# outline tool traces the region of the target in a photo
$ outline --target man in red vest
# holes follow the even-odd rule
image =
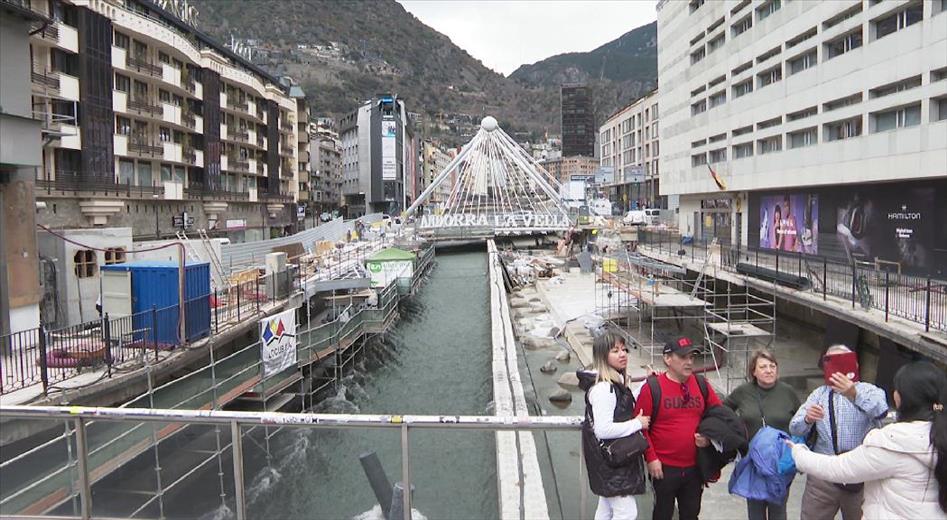
[[[722,404],[707,381],[693,373],[694,360],[699,350],[687,337],[681,337],[664,344],[663,356],[667,369],[665,373],[650,377],[648,384],[642,386],[632,417],[641,412],[651,417],[651,424],[645,434],[650,444],[645,456],[655,493],[653,520],[670,520],[673,515],[676,500],[681,520],[697,520],[700,510],[703,486],[697,467],[697,448],[708,446],[710,441],[696,432],[705,408]],[[655,399],[658,403],[655,409]]]

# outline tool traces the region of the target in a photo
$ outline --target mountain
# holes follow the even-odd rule
[[[519,69],[509,79],[491,70],[440,33],[422,23],[393,0],[190,0],[199,11],[198,28],[225,43],[236,42],[252,51],[252,61],[275,75],[293,77],[306,91],[313,115],[340,116],[354,109],[362,101],[378,93],[395,93],[405,100],[408,110],[423,114],[422,132],[427,136],[442,138],[450,144],[465,143],[484,114],[496,115],[504,129],[520,138],[537,139],[545,133],[559,133],[559,78],[588,80],[596,86],[602,110],[613,110],[651,87],[656,76],[656,55],[654,51],[654,24],[640,28],[589,53],[573,53],[557,56]]]
[[[523,65],[511,74],[511,78],[530,88],[553,87],[566,83],[586,83],[596,86],[597,122],[602,122],[603,118],[619,107],[649,91],[657,86],[657,44],[656,21],[632,30],[616,39],[588,52],[575,52],[557,55],[529,65]]]

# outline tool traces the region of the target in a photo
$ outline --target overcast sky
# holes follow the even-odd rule
[[[445,0],[398,0],[406,9],[424,23],[447,36],[456,44],[497,72],[507,75],[523,64],[533,63],[557,54],[589,51],[635,28],[655,20],[655,0],[556,1],[542,0]]]

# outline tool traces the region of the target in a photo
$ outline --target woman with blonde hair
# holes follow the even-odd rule
[[[579,385],[586,393],[586,412],[582,430],[583,450],[591,491],[599,497],[595,520],[632,520],[637,518],[637,506],[634,495],[645,493],[645,476],[643,455],[639,455],[620,467],[611,466],[604,458],[603,443],[634,435],[649,426],[649,417],[642,415],[632,418],[635,401],[634,394],[628,384],[626,373],[628,358],[624,338],[611,333],[604,333],[593,341],[593,371],[578,371]]]

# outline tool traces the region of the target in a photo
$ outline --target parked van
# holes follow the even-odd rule
[[[660,223],[661,210],[654,208],[649,208],[641,210],[634,210],[627,212],[623,219],[623,223],[630,225],[656,225]]]

